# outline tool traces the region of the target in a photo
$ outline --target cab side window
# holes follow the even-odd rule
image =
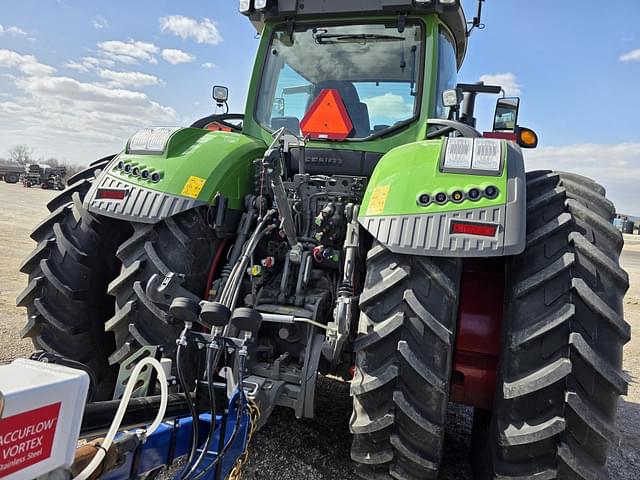
[[[438,74],[438,83],[436,103],[436,109],[435,116],[438,118],[448,118],[449,112],[449,108],[443,105],[442,94],[446,90],[455,88],[457,84],[457,65],[456,50],[454,42],[450,34],[441,27],[439,35],[439,51]]]

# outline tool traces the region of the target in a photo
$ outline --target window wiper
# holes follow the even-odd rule
[[[321,33],[314,36],[314,38],[317,44],[330,44],[353,43],[365,44],[368,43],[380,43],[404,41],[405,37],[377,34],[335,34]]]

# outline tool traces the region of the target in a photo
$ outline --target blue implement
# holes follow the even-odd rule
[[[102,476],[102,480],[124,480],[135,479],[173,465],[176,460],[190,452],[193,422],[191,417],[185,417],[163,423],[134,451],[127,455],[122,465]],[[237,398],[241,395],[237,391],[229,402],[227,413],[216,417],[215,434],[211,449],[204,458],[202,464],[192,477],[201,480],[221,480],[227,478],[237,460],[246,449],[250,421],[246,401],[242,396],[242,409],[239,425],[233,441],[237,416]],[[206,413],[200,415],[200,433],[198,455],[204,446],[206,436],[212,421],[212,414]],[[226,444],[229,444],[227,451],[216,465],[204,474],[201,473],[216,460]],[[224,442],[219,442],[222,435]]]

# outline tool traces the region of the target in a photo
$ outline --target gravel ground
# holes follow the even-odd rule
[[[355,479],[349,457],[350,437],[347,425],[351,410],[351,403],[347,384],[325,379],[319,381],[318,416],[315,420],[297,420],[291,410],[277,409],[264,429],[258,432],[251,447],[250,461],[246,467],[244,478],[248,480],[338,480]],[[46,212],[45,204],[55,193],[38,189],[25,189],[18,185],[10,185],[0,182],[0,244],[3,254],[0,258],[0,364],[31,353],[31,343],[18,338],[24,322],[24,312],[15,307],[15,298],[26,284],[26,278],[18,272],[19,264],[34,246],[28,236],[31,229],[41,221]],[[613,449],[609,464],[611,477],[617,480],[637,480],[640,466],[640,237],[625,236],[626,243],[622,261],[631,278],[631,287],[625,299],[626,317],[632,327],[632,341],[626,346],[624,366],[630,382],[629,393],[619,404],[618,423],[622,433],[621,446]],[[470,447],[471,409],[452,405],[449,410],[444,462],[441,480],[471,480],[471,472],[468,462]]]

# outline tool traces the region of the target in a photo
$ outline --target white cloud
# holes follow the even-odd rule
[[[111,60],[128,64],[136,64],[143,61],[154,64],[158,62],[153,55],[159,52],[160,49],[152,43],[130,40],[126,42],[114,40],[97,43],[100,53]]]
[[[93,20],[93,27],[96,29],[103,29],[108,27],[109,25],[107,19],[99,15]]]
[[[138,87],[159,85],[164,83],[156,76],[138,72],[119,72],[105,69],[101,69],[98,73],[99,77],[107,81],[111,86],[128,87]]]
[[[202,67],[206,69],[213,69],[217,67],[216,64],[215,64],[211,62],[206,62],[202,64]]]
[[[620,61],[625,62],[636,61],[640,61],[640,49],[636,49],[626,53],[620,56]]]
[[[82,73],[86,73],[90,71],[94,70],[100,67],[111,67],[115,66],[115,62],[111,60],[104,58],[87,57],[83,57],[80,61],[76,62],[74,61],[70,61],[65,64],[65,66],[71,69]]]
[[[413,105],[406,102],[402,96],[390,93],[386,93],[379,96],[367,98],[362,100],[368,107],[370,117],[374,123],[380,124],[410,119],[413,114]]]
[[[164,49],[161,54],[163,59],[168,62],[174,65],[184,63],[189,63],[194,61],[196,57],[191,54],[178,49]]]
[[[176,123],[178,116],[173,108],[161,105],[142,92],[97,83],[83,82],[64,76],[55,76],[50,66],[46,72],[35,57],[16,54],[10,51],[0,50],[0,65],[14,69],[18,73],[10,79],[19,92],[9,97],[0,97],[0,145],[12,145],[18,143],[27,143],[38,151],[44,151],[69,161],[85,164],[103,155],[119,151],[128,137],[138,129],[148,125]]]
[[[200,23],[195,19],[179,15],[171,15],[160,18],[160,27],[162,32],[168,32],[178,36],[183,39],[192,38],[202,44],[219,45],[223,40],[216,23],[205,17]]]
[[[28,36],[27,32],[15,26],[5,27],[4,26],[0,24],[0,35],[4,35],[5,34],[13,36],[24,36],[24,37]]]
[[[618,211],[633,215],[640,215],[640,205],[637,200],[638,196],[637,192],[640,181],[640,143],[623,143],[619,144],[584,144],[544,147],[524,152],[527,170],[549,169],[574,172],[591,178],[604,185],[607,189],[609,197],[615,202]]]
[[[33,55],[22,55],[13,51],[4,49],[0,49],[0,67],[11,68],[16,68],[25,75],[49,75],[55,72],[55,68],[45,64],[40,63]]]
[[[517,77],[512,73],[499,73],[497,74],[489,74],[481,76],[479,79],[488,85],[497,85],[502,86],[507,96],[514,96],[522,94],[522,86],[517,81]]]

